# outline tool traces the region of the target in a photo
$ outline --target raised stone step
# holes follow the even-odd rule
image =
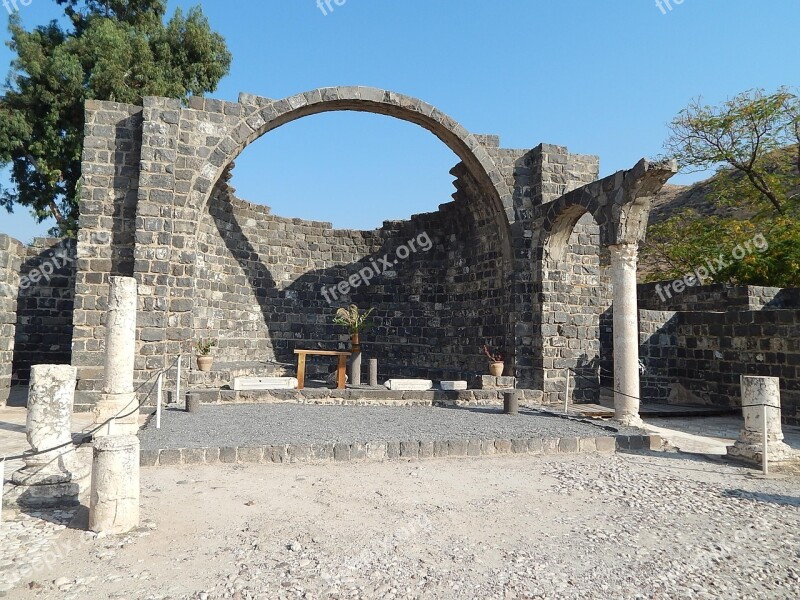
[[[235,377],[233,384],[233,390],[238,391],[270,390],[287,389],[297,389],[299,384],[297,379],[293,377]]]

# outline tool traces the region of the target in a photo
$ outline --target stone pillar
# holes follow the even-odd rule
[[[736,443],[728,448],[728,455],[760,463],[762,459],[764,432],[766,427],[768,445],[768,462],[778,462],[790,460],[797,457],[795,452],[784,441],[781,422],[780,379],[772,377],[742,376],[742,408],[744,419],[744,426]],[[764,404],[767,404],[765,424],[764,420]]]
[[[132,435],[108,436],[95,439],[92,472],[92,480],[90,504],[89,529],[97,533],[120,534],[126,533],[139,526],[139,501],[140,497],[139,474],[140,445],[137,437]]]
[[[16,487],[10,494],[9,502],[28,507],[51,507],[77,504],[80,491],[79,480],[88,474],[88,469],[81,468],[72,443],[71,423],[76,383],[76,368],[66,365],[35,365],[31,370],[26,423],[27,439],[32,449],[25,453],[25,466],[12,475],[11,480]],[[64,447],[40,454],[36,454],[40,451],[60,446]]]
[[[378,359],[369,359],[369,384],[372,388],[378,386]]]
[[[504,392],[504,414],[515,416],[519,414],[519,403],[521,392],[517,390]]]
[[[351,364],[350,383],[353,385],[361,385],[362,357],[362,352],[355,352],[352,356]]]
[[[610,245],[611,266],[613,285],[613,332],[614,354],[614,378],[615,392],[614,396],[615,419],[626,425],[640,425],[642,422],[639,415],[640,399],[638,306],[637,295],[637,267],[638,249],[635,244]]]
[[[137,286],[135,279],[123,277],[111,277],[106,322],[105,347],[105,370],[103,391],[95,408],[95,427],[114,416],[134,411],[131,415],[120,419],[116,419],[96,432],[95,437],[114,435],[135,435],[138,430],[138,412],[136,408],[138,404],[133,384],[136,343]]]

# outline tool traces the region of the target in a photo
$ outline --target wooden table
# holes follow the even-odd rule
[[[297,376],[298,384],[298,390],[304,389],[305,369],[306,358],[308,355],[317,356],[338,356],[337,375],[337,389],[345,389],[346,379],[346,371],[347,359],[351,356],[351,352],[294,349],[294,353],[298,356]]]

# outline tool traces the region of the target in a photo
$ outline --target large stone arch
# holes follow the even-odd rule
[[[245,148],[274,129],[303,117],[334,111],[358,111],[384,115],[413,123],[429,131],[449,147],[460,159],[467,174],[460,179],[472,181],[473,196],[485,209],[486,217],[499,237],[497,247],[501,256],[496,265],[505,289],[509,290],[513,267],[511,223],[514,216],[513,200],[508,181],[480,139],[470,133],[453,119],[423,101],[389,91],[363,87],[338,87],[319,89],[278,100],[242,94],[236,103],[200,98],[190,99],[188,107],[164,98],[145,98],[143,110],[141,170],[136,210],[135,277],[152,296],[145,299],[143,316],[153,326],[143,330],[143,372],[167,363],[176,353],[189,351],[194,329],[192,312],[195,295],[196,267],[199,255],[196,236],[200,219],[218,183],[224,180],[232,164]],[[513,336],[511,319],[506,316],[506,343],[509,355],[513,356]],[[505,304],[508,300],[504,297],[505,315],[513,312]]]
[[[207,199],[215,182],[221,177],[225,169],[248,146],[270,131],[295,120],[320,113],[339,111],[368,112],[392,117],[419,125],[437,137],[461,159],[478,184],[481,192],[494,210],[506,218],[499,223],[510,236],[509,224],[514,218],[512,193],[498,167],[478,139],[452,118],[422,100],[387,90],[357,86],[347,86],[316,89],[280,100],[274,100],[242,94],[240,98],[238,121],[227,126],[227,134],[211,147],[206,168],[196,174],[191,186],[191,204],[200,207]]]

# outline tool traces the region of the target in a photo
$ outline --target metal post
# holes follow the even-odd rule
[[[763,428],[763,445],[762,468],[764,475],[768,475],[769,470],[768,449],[768,436],[767,415],[768,405],[764,404],[762,408]]]
[[[156,428],[159,429],[161,428],[161,418],[162,404],[163,372],[158,374],[157,383],[157,397],[156,420]]]
[[[4,456],[0,463],[0,526],[2,523],[2,507],[3,503],[2,499],[4,490],[5,472],[5,468],[6,458]]]
[[[182,355],[179,354],[177,361],[177,369],[176,388],[176,392],[175,403],[180,403],[181,398],[180,393],[181,395],[181,384],[182,362]]]
[[[564,414],[568,414],[569,393],[570,389],[570,370],[568,367],[566,370],[566,382],[565,391],[564,410]]]

